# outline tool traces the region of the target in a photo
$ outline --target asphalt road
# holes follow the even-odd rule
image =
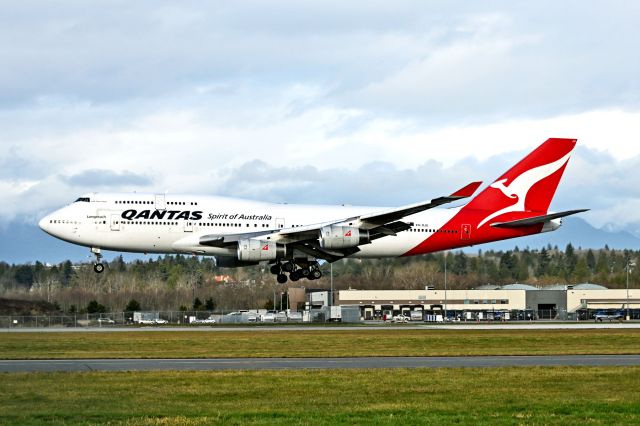
[[[449,368],[472,367],[516,367],[539,366],[640,366],[640,355],[571,355],[569,356],[488,356],[466,357],[373,357],[351,358],[252,358],[216,359],[88,359],[66,360],[0,360],[0,372],[52,372],[56,371],[69,372],[104,371],[152,371],[173,370],[196,371],[245,370],[289,370],[312,369],[369,368]]]

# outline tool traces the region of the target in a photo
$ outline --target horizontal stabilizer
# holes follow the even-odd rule
[[[561,212],[538,216],[522,219],[504,222],[500,222],[489,225],[493,227],[504,228],[513,228],[530,226],[544,223],[551,220],[560,218],[587,211],[590,209],[580,209],[576,210]]]

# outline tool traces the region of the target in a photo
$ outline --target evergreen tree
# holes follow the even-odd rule
[[[193,309],[196,310],[200,310],[203,308],[203,304],[201,300],[197,297],[194,300],[193,305]]]
[[[31,265],[26,264],[24,265],[20,265],[15,268],[14,273],[14,277],[16,282],[21,285],[29,288],[33,285],[34,279],[34,271]]]
[[[107,310],[105,306],[101,304],[99,304],[96,300],[92,300],[88,303],[87,308],[87,313],[91,314],[98,313],[103,313],[107,312]]]
[[[112,264],[112,269],[122,272],[126,271],[126,265],[125,263],[122,255],[118,255],[113,261]]]
[[[516,274],[514,273],[517,269],[517,257],[513,255],[511,251],[507,251],[502,254],[500,261],[500,276],[504,279],[509,278],[514,279]]]
[[[589,249],[586,255],[586,263],[587,267],[592,274],[596,271],[596,259],[594,254],[592,250],[590,249]]]
[[[577,262],[577,257],[575,253],[574,249],[571,243],[566,245],[565,254],[565,276],[568,277],[572,275],[575,269]]]
[[[576,266],[574,270],[572,279],[570,281],[577,283],[582,283],[588,281],[590,275],[590,271],[588,267],[587,262],[585,258],[581,257],[577,262]]]
[[[130,312],[139,311],[141,310],[141,306],[139,302],[138,301],[134,299],[130,299],[124,310],[126,312]]]
[[[73,267],[72,263],[68,260],[62,264],[61,273],[61,281],[65,286],[69,285],[74,274]]]
[[[548,250],[543,247],[538,256],[538,262],[537,275],[542,276],[547,275],[549,271],[549,265],[551,260],[549,254]]]
[[[467,256],[461,251],[460,251],[454,255],[452,271],[455,274],[460,275],[465,275],[468,271],[467,266]]]
[[[209,311],[213,311],[215,308],[215,304],[213,298],[209,297],[211,298],[206,299],[205,304],[205,309]]]

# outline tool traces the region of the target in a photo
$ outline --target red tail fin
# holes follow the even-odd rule
[[[465,208],[483,210],[493,212],[478,223],[478,229],[491,220],[503,214],[515,212],[531,212],[546,213],[553,197],[573,149],[576,143],[575,139],[550,138],[500,177],[492,184],[474,198]]]

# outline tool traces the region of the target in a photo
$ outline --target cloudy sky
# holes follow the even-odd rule
[[[584,218],[595,226],[640,231],[640,4],[626,1],[473,2],[461,1],[219,1],[215,2],[111,1],[25,1],[3,4],[0,25],[0,227],[18,220],[36,224],[37,218],[89,191],[188,192],[239,196],[270,201],[398,205],[439,196],[477,179],[489,182],[539,143],[552,136],[579,138],[579,144],[552,208],[593,208]]]

